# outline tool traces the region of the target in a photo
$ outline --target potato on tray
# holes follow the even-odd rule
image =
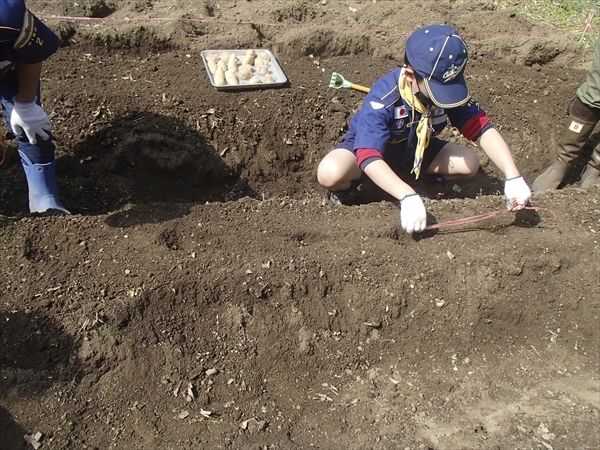
[[[276,59],[270,51],[265,49],[227,49],[205,50],[200,53],[212,85],[219,89],[235,89],[275,87],[284,85],[288,80]]]

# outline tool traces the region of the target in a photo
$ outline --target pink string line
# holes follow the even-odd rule
[[[441,228],[461,225],[469,223],[474,223],[500,215],[514,211],[504,210],[499,210],[482,214],[459,219],[433,224],[426,226],[425,230],[437,229]],[[553,216],[556,222],[558,222],[558,216],[551,210],[545,208],[539,207],[526,207],[522,209],[528,210],[545,211],[550,212]]]
[[[194,23],[236,25],[247,25],[262,26],[284,28],[314,28],[337,29],[347,31],[366,33],[386,33],[408,35],[414,31],[414,29],[370,29],[331,25],[317,25],[310,23],[276,23],[241,20],[211,19],[187,18],[151,17],[126,17],[122,18],[114,17],[92,17],[44,14],[40,13],[35,15],[40,19],[49,20],[63,20],[80,21],[103,22],[164,22],[177,21]],[[585,27],[573,27],[575,28],[564,30],[551,30],[533,31],[518,33],[480,33],[476,36],[493,37],[504,37],[520,35],[525,36],[532,36],[536,35],[545,36],[555,34],[560,34],[578,31],[582,31]],[[460,33],[464,36],[471,36],[471,33]]]

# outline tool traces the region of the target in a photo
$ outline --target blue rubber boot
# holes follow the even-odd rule
[[[27,179],[29,195],[29,207],[31,213],[42,213],[51,210],[61,211],[66,214],[71,214],[62,204],[58,198],[55,171],[55,160],[42,164],[33,164],[29,158],[20,150],[18,151]]]

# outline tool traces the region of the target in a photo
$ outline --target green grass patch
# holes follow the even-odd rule
[[[561,30],[572,30],[573,39],[581,41],[582,45],[591,50],[593,50],[598,39],[600,26],[600,4],[598,0],[524,0],[520,1],[510,0],[494,0],[495,4],[517,12],[528,17],[535,22],[544,23]],[[584,35],[583,31],[591,14],[593,13],[592,24]]]

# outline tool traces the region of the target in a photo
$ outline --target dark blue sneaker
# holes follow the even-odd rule
[[[347,189],[339,191],[329,191],[328,196],[329,200],[335,205],[351,205],[355,204],[356,200],[357,188],[353,186]]]

